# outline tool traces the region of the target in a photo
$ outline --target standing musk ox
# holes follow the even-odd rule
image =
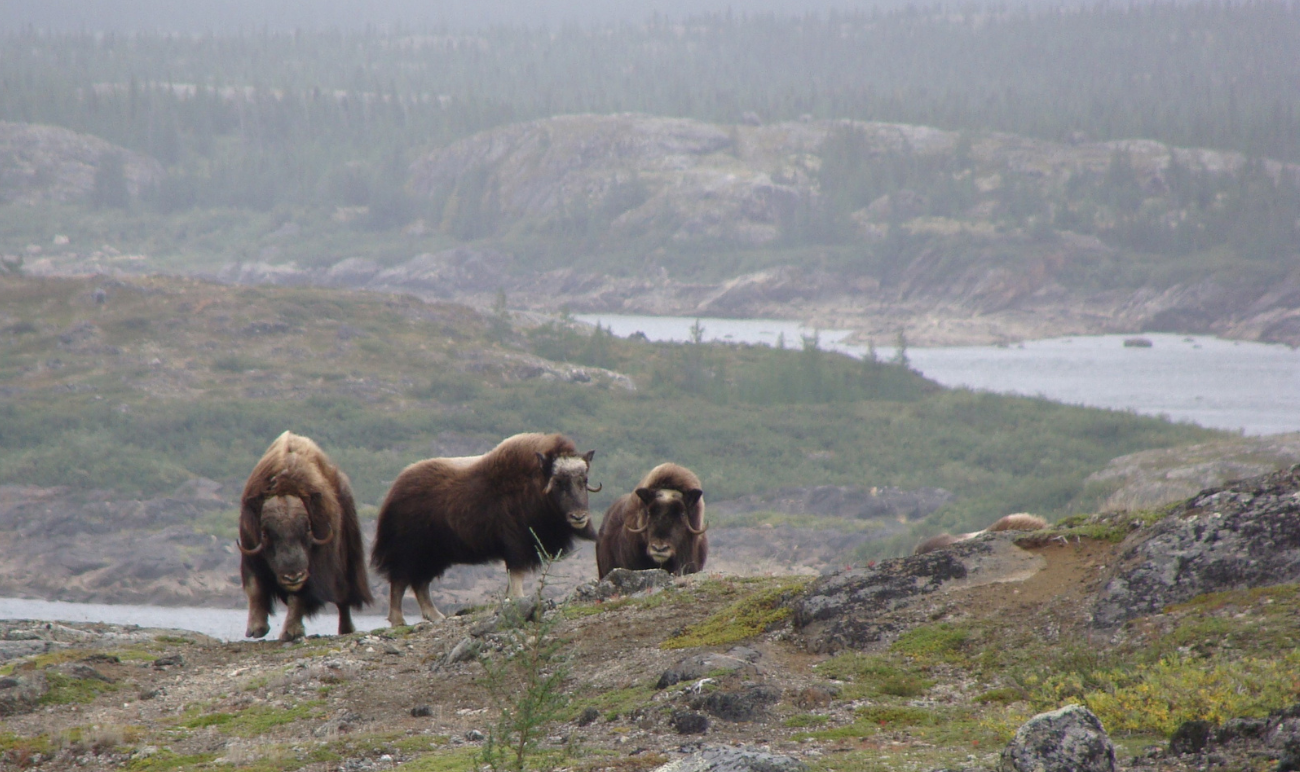
[[[286,603],[288,609],[280,640],[292,640],[304,636],[303,618],[312,616],[326,603],[335,603],[339,613],[339,635],[354,632],[350,609],[372,602],[358,520],[348,478],[311,439],[286,431],[273,442],[252,472],[243,490],[237,546],[242,554],[241,580],[250,605],[246,636],[260,638],[269,632],[268,616],[277,599]]]
[[[919,542],[912,553],[918,555],[938,550],[958,542],[972,539],[985,533],[1018,530],[1032,531],[1046,528],[1048,524],[1046,520],[1038,516],[1026,513],[1017,513],[1004,516],[988,528],[980,531],[956,535],[945,533],[929,537]]]
[[[505,440],[482,457],[432,458],[409,465],[395,480],[380,509],[371,563],[390,583],[389,623],[394,626],[405,625],[401,605],[407,586],[412,587],[423,618],[432,622],[444,618],[429,596],[429,584],[453,564],[480,564],[503,559],[509,572],[509,597],[523,597],[523,573],[541,566],[540,549],[553,556],[572,550],[574,538],[596,539],[590,520],[588,497],[588,473],[595,451],[579,455],[574,444],[560,434],[519,434]]]
[[[708,547],[704,520],[705,506],[699,478],[688,469],[674,463],[664,463],[651,470],[641,481],[633,493],[621,496],[606,512],[599,534],[597,546],[598,575],[602,578],[615,568],[638,570],[660,568],[675,575],[689,574],[702,570],[707,559]]]

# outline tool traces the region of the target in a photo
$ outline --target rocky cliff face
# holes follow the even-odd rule
[[[157,161],[145,155],[127,150],[97,137],[54,126],[5,122],[0,121],[0,203],[34,203],[42,201],[72,202],[85,199],[94,188],[96,170],[106,157],[116,154],[122,159],[127,188],[131,196],[138,196],[142,189],[162,179],[163,169]]]

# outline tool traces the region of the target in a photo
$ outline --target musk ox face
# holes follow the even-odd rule
[[[644,504],[643,519],[640,523],[629,524],[629,529],[645,535],[646,555],[658,565],[666,564],[675,557],[690,561],[691,539],[704,531],[692,528],[691,515],[702,496],[702,490],[694,489],[683,492],[671,489],[658,489],[638,488],[635,492]]]
[[[569,526],[581,537],[595,541],[596,534],[591,522],[588,500],[588,492],[600,491],[588,487],[588,472],[595,452],[594,450],[580,456],[551,456],[538,454],[544,481],[544,492],[556,509],[563,513]]]
[[[276,497],[267,500],[262,509],[260,543],[246,554],[260,555],[274,575],[277,582],[286,592],[296,592],[302,589],[310,575],[310,556],[312,546],[328,543],[332,538],[332,534],[319,538],[313,533],[308,512],[302,501],[294,497]]]

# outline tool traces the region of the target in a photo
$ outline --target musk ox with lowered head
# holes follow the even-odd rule
[[[914,549],[913,554],[918,555],[944,548],[960,541],[972,539],[985,533],[1018,530],[1032,531],[1046,528],[1048,524],[1046,520],[1038,516],[1026,513],[1016,513],[1002,517],[988,528],[980,531],[955,535],[945,533],[923,539]]]
[[[616,567],[637,570],[660,568],[676,575],[702,571],[707,558],[708,546],[704,519],[705,505],[699,477],[684,467],[671,463],[663,463],[651,470],[641,481],[633,493],[623,495],[607,510],[598,536],[597,551],[598,574],[602,578]]]
[[[401,604],[407,586],[412,587],[423,618],[432,621],[444,618],[429,596],[429,584],[453,564],[479,564],[503,559],[509,572],[509,596],[523,597],[523,573],[541,565],[540,549],[553,556],[572,549],[574,537],[595,540],[588,507],[588,490],[588,474],[594,451],[580,455],[572,442],[560,434],[517,434],[482,456],[424,460],[406,467],[395,480],[380,509],[371,564],[390,581],[389,624],[405,625]]]
[[[263,637],[269,630],[268,617],[277,599],[286,603],[288,609],[280,640],[292,640],[304,636],[303,618],[312,616],[326,603],[335,603],[339,613],[339,635],[354,632],[350,611],[371,601],[361,534],[348,478],[311,439],[286,431],[273,441],[248,478],[241,499],[238,547],[241,553],[241,581],[249,602],[247,637]]]

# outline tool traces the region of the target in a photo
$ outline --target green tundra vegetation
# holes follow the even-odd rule
[[[593,479],[606,485],[591,503],[602,509],[654,465],[670,458],[699,472],[714,501],[781,487],[825,484],[947,488],[957,495],[926,527],[972,530],[1009,511],[1032,511],[1052,516],[1088,510],[1104,492],[1085,488],[1083,479],[1118,454],[1207,440],[1222,433],[1137,415],[938,387],[898,363],[855,360],[807,345],[798,350],[704,344],[655,344],[575,331],[561,320],[524,332],[457,305],[423,303],[413,298],[317,289],[238,288],[184,279],[37,279],[12,277],[0,279],[0,483],[69,486],[80,491],[111,490],[130,495],[166,493],[194,475],[239,483],[272,439],[287,428],[311,436],[349,473],[361,505],[376,505],[401,467],[433,454],[441,437],[468,438],[483,448],[519,431],[562,431],[597,452]],[[582,384],[546,373],[540,354],[571,365],[553,366],[555,374],[582,365],[591,381]],[[627,374],[637,386],[630,391],[599,367]]]

